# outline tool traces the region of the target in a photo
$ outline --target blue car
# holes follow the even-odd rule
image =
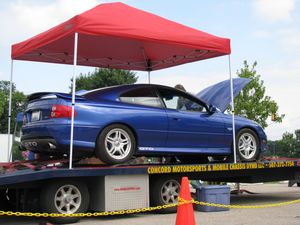
[[[201,92],[196,96],[180,90],[166,86],[150,84],[137,84],[108,87],[84,92],[76,96],[74,128],[74,155],[78,157],[86,157],[95,156],[107,164],[125,163],[135,156],[175,156],[183,161],[187,159],[198,162],[209,156],[216,158],[230,157],[233,153],[232,122],[232,117],[224,112],[230,101],[230,94],[221,94],[222,88],[227,87],[225,92],[229,92],[228,81],[218,86],[213,86]],[[71,95],[63,93],[45,93],[34,93],[28,97],[29,103],[24,115],[21,142],[21,149],[53,155],[69,153],[71,114]],[[241,161],[254,161],[259,157],[260,153],[266,150],[266,136],[261,126],[254,122],[245,118],[235,117],[237,154]],[[239,92],[235,90],[235,95]]]

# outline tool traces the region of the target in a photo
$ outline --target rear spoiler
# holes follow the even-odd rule
[[[42,98],[42,97],[54,95],[55,96],[58,98],[68,99],[72,99],[72,95],[71,94],[55,92],[37,92],[39,93],[34,93],[28,96],[27,98],[29,102],[35,100]],[[78,100],[84,100],[85,98],[81,96],[77,95],[75,95],[75,99]]]

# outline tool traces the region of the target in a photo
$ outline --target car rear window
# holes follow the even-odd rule
[[[131,90],[124,93],[120,96],[120,101],[128,103],[142,105],[156,107],[163,107],[162,103],[155,90],[156,89],[150,88],[136,88],[138,89]]]

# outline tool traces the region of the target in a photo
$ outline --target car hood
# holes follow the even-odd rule
[[[217,106],[216,107],[223,113],[231,102],[230,84],[230,80],[226,80],[224,81],[223,81],[208,87],[201,91],[197,94],[196,95],[199,99],[205,102],[209,105]],[[233,93],[234,97],[238,95],[241,90],[251,81],[251,79],[245,78],[234,78],[233,81]]]

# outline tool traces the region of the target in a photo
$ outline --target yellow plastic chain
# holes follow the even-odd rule
[[[154,211],[168,208],[175,207],[179,205],[188,204],[192,203],[193,204],[205,206],[216,207],[230,208],[239,209],[247,209],[262,208],[266,208],[284,206],[297,203],[300,203],[300,199],[289,201],[279,203],[275,203],[260,205],[228,205],[211,203],[203,202],[192,200],[188,201],[182,198],[178,198],[179,202],[171,204],[152,207],[136,209],[123,210],[117,211],[108,212],[78,213],[71,214],[49,213],[42,213],[22,212],[0,211],[0,216],[13,216],[36,217],[93,217],[106,216],[119,215],[139,213],[146,212]]]

